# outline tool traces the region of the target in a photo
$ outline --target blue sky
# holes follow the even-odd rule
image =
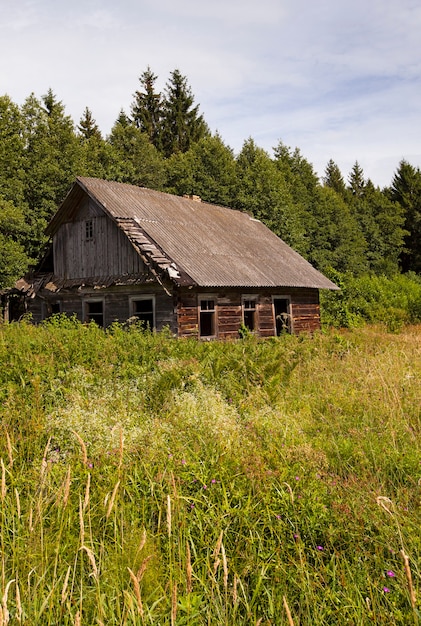
[[[104,134],[108,134],[121,109],[129,113],[134,91],[139,87],[138,78],[148,65],[158,76],[157,86],[163,89],[171,71],[177,67],[187,77],[196,100],[212,131],[218,131],[225,142],[238,152],[249,136],[269,152],[281,141],[293,148],[298,147],[321,177],[330,158],[338,164],[346,179],[356,160],[375,185],[389,185],[402,157],[416,166],[421,166],[421,47],[419,43],[421,28],[421,4],[417,0],[211,0],[82,0],[0,0],[0,95],[7,94],[20,105],[31,92],[40,98],[50,87],[77,124],[87,105]]]

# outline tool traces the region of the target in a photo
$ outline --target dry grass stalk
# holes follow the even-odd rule
[[[12,583],[16,581],[15,580],[14,578],[7,583],[2,599],[2,606],[1,604],[2,612],[2,619],[0,623],[7,625],[9,622],[9,617],[10,617],[7,604],[8,599],[8,595],[9,589]]]
[[[137,603],[138,608],[138,612],[142,617],[143,615],[143,606],[141,596],[139,580],[138,578],[130,568],[127,568],[129,572],[133,585]]]
[[[415,609],[416,607],[416,596],[415,591],[413,586],[412,577],[411,571],[409,563],[409,558],[406,554],[403,549],[400,552],[400,553],[404,561],[404,567],[407,580],[411,603],[412,608]]]
[[[219,554],[221,550],[222,541],[223,537],[223,530],[222,530],[219,536],[212,556],[213,556],[214,560],[214,576],[221,562],[219,558]]]
[[[91,576],[98,582],[99,578],[99,574],[98,569],[96,563],[94,554],[92,550],[86,546],[83,545],[80,549],[85,551],[87,555],[91,565],[92,569]]]
[[[84,512],[89,504],[90,494],[90,489],[91,475],[92,474],[88,473],[87,481],[85,491],[85,495],[83,505]]]
[[[177,583],[174,583],[172,589],[171,610],[171,626],[175,626],[176,622],[177,612]]]
[[[263,619],[262,617],[260,618],[256,621],[255,626],[260,626],[261,622],[262,624]]]
[[[79,514],[80,534],[80,542],[82,546],[84,544],[84,540],[85,532],[84,527],[83,504],[81,499],[79,496]]]
[[[23,611],[22,609],[20,591],[17,578],[16,579],[16,597],[15,595],[16,603],[16,609],[15,618],[20,624],[22,620]]]
[[[389,514],[393,516],[393,511],[390,509],[393,508],[393,502],[387,497],[382,496],[378,496],[376,499],[377,504],[382,508]]]
[[[117,481],[116,485],[115,485],[109,501],[107,510],[106,515],[106,519],[108,519],[109,518],[113,508],[114,503],[117,493],[120,483],[120,481]]]
[[[171,500],[169,495],[167,495],[167,524],[168,536],[171,537]]]
[[[51,439],[51,437],[50,437],[45,448],[43,458],[41,463],[40,480],[41,485],[42,485],[45,474],[48,467],[47,457],[50,445]]]
[[[29,516],[28,523],[29,530],[32,534],[34,528],[33,525],[33,510],[32,505],[29,512]]]
[[[10,466],[13,466],[13,450],[9,434],[7,430],[6,431],[6,439],[8,454],[9,462]]]
[[[289,493],[290,494],[291,502],[294,503],[294,496],[293,491],[291,487],[288,483],[284,482],[285,487],[286,486]]]
[[[294,623],[292,617],[291,612],[289,608],[287,600],[285,594],[283,597],[283,603],[287,617],[289,625],[290,626],[294,626]]]
[[[140,582],[146,570],[148,564],[152,557],[152,555],[150,555],[144,559],[141,566],[137,572],[136,576],[137,576],[138,581]]]
[[[61,602],[63,605],[67,597],[67,593],[68,583],[71,571],[71,566],[69,566],[67,570],[62,589],[61,596]]]
[[[145,545],[147,536],[146,529],[144,529],[143,532],[142,536],[138,549],[138,553],[141,552]]]
[[[234,574],[233,587],[233,601],[234,605],[236,605],[238,601],[237,586],[238,588],[238,578],[236,574]]]
[[[6,471],[5,466],[2,458],[1,457],[0,462],[2,471],[1,482],[1,490],[0,494],[1,496],[1,500],[4,501],[6,494],[7,489],[6,482]]]
[[[87,450],[86,446],[83,440],[79,434],[75,431],[72,431],[79,443],[82,451],[83,460],[83,464],[87,466],[88,461]]]
[[[223,567],[224,576],[223,579],[225,591],[227,592],[228,586],[228,569],[226,556],[225,549],[222,541],[221,544],[221,552]]]
[[[68,466],[66,477],[64,482],[63,493],[63,506],[66,507],[69,499],[70,490],[71,478],[71,473],[70,466]]]
[[[75,619],[74,626],[81,626],[81,618],[80,611],[78,610],[75,616]]]
[[[191,593],[192,589],[192,575],[191,554],[190,547],[188,541],[186,543],[186,571],[187,585],[186,587],[187,593]]]

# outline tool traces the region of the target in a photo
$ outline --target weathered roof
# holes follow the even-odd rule
[[[109,215],[126,234],[139,253],[156,267],[166,272],[171,280],[178,284],[188,284],[206,288],[221,287],[296,287],[338,289],[335,285],[313,267],[262,223],[243,212],[127,184],[80,177],[47,228],[47,234],[53,235],[62,223],[71,220],[77,208],[78,200],[86,193]]]

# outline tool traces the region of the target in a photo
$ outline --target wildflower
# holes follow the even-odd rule
[[[181,462],[182,465],[185,465],[186,464],[186,460],[184,459],[182,459]]]
[[[211,482],[213,484],[215,484],[217,482],[216,479],[212,479]]]
[[[205,489],[207,489],[207,485],[205,483],[203,486],[203,489],[207,490]]]
[[[299,476],[295,476],[295,480],[298,481],[300,480],[300,477]]]
[[[317,545],[316,548],[318,551],[323,551],[324,549],[324,547],[320,545]]]
[[[390,591],[390,589],[388,587],[384,586],[383,588],[383,592],[385,593],[389,593]]]
[[[387,570],[386,575],[389,577],[394,578],[396,575],[394,571],[392,570]]]
[[[276,517],[277,519],[281,519],[281,515],[279,514],[277,514]]]

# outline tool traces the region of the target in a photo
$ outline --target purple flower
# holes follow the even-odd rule
[[[205,484],[203,484],[203,489],[207,490],[205,489],[207,489],[207,485]]]
[[[300,477],[299,476],[295,476],[295,480],[298,481],[300,480]]]
[[[318,551],[323,551],[324,549],[324,547],[320,545],[317,545],[316,548]]]
[[[394,571],[392,570],[387,570],[386,575],[389,577],[394,578],[396,575]]]
[[[213,484],[215,484],[217,482],[216,479],[212,479],[211,482]]]
[[[390,589],[388,587],[384,586],[383,588],[383,592],[385,593],[389,593],[390,591]]]
[[[182,465],[185,465],[186,464],[186,460],[184,459],[182,459],[181,462]]]

